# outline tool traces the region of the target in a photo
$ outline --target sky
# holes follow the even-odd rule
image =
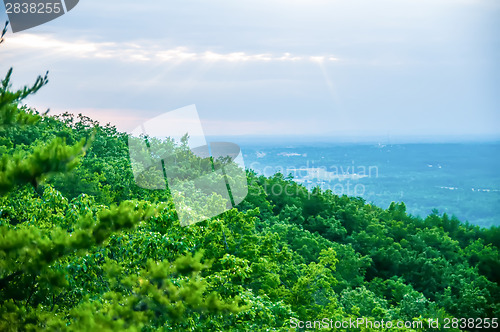
[[[239,135],[316,137],[360,140],[364,138],[430,140],[451,140],[500,139],[500,2],[495,0],[265,0],[213,1],[192,0],[172,1],[82,0],[72,11],[50,22],[22,32],[9,31],[0,47],[0,76],[14,66],[13,82],[15,88],[33,82],[37,75],[49,70],[49,84],[27,100],[27,104],[43,111],[50,107],[50,115],[64,112],[81,113],[105,123],[109,122],[124,131],[130,131],[141,123],[169,111],[195,104],[206,135],[227,136]],[[7,20],[3,2],[0,6],[0,20]]]

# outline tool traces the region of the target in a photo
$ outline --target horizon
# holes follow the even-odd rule
[[[57,113],[65,112],[82,113],[101,122],[110,122],[123,130],[132,129],[140,123],[166,112],[193,104],[197,106],[205,134],[225,136],[240,135],[286,135],[342,137],[421,137],[445,137],[475,140],[479,137],[500,137],[500,95],[496,92],[500,75],[498,60],[500,36],[494,27],[499,27],[500,3],[490,0],[395,1],[389,0],[368,3],[356,1],[259,1],[230,3],[223,1],[205,2],[194,0],[172,3],[117,1],[103,2],[88,0],[58,19],[19,33],[8,32],[1,47],[0,72],[14,66],[13,81],[15,87],[33,82],[37,75],[49,70],[49,84],[27,101],[37,109],[50,109]]]
[[[280,134],[279,133],[266,135],[260,134],[230,134],[223,135],[205,134],[207,141],[227,140],[243,141],[248,144],[250,140],[255,143],[264,143],[271,144],[270,140],[281,144],[294,143],[304,143],[327,144],[331,143],[340,144],[439,144],[496,143],[500,143],[500,133],[496,135],[487,135],[483,134],[471,135],[420,135],[416,134],[412,135],[328,135],[322,134],[314,135],[300,135]],[[76,117],[80,114],[98,122],[102,126],[109,125],[113,126],[120,132],[130,134],[132,124],[122,125],[100,119],[91,114],[77,113],[66,111]],[[135,118],[134,126],[141,122],[146,120],[142,118]],[[58,117],[64,113],[54,114],[49,111],[48,116]],[[202,127],[205,122],[204,118],[200,120]]]
[[[279,135],[234,135],[230,136],[206,135],[208,141],[225,140],[232,140],[236,142],[255,143],[265,143],[269,144],[276,143],[285,144],[289,143],[298,144],[337,144],[341,145],[358,144],[379,144],[384,145],[407,144],[496,144],[500,143],[500,136],[429,136],[404,136],[386,137],[380,136],[376,137],[358,136],[354,137],[350,136],[301,136]]]

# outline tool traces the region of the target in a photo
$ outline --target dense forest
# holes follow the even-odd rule
[[[26,106],[23,100],[47,84],[47,76],[38,78],[33,85],[18,90],[11,88],[11,69],[0,84],[0,330],[147,331],[159,329],[169,331],[276,331],[324,329],[358,331],[379,330],[426,330],[432,320],[440,320],[440,330],[453,331],[479,328],[478,320],[491,330],[500,314],[500,230],[496,227],[483,229],[436,211],[424,219],[408,215],[404,203],[393,203],[386,209],[368,204],[360,198],[341,196],[317,188],[309,191],[284,173],[266,177],[247,170],[248,196],[238,206],[216,217],[185,227],[181,227],[168,190],[145,190],[136,185],[131,166],[126,136],[111,125],[102,125],[85,116],[43,114]],[[393,327],[337,327],[332,323],[360,319],[372,322],[393,322]],[[190,151],[184,144],[171,145],[175,154],[186,155]],[[408,325],[404,329],[396,328],[397,321],[424,322],[424,326]],[[323,322],[312,326],[300,322]],[[441,323],[450,321],[447,329]]]

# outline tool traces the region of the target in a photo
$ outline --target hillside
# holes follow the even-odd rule
[[[424,219],[408,216],[404,203],[393,203],[387,210],[368,204],[361,199],[338,195],[317,189],[311,191],[278,173],[271,177],[259,176],[251,170],[246,171],[250,194],[237,207],[221,215],[187,227],[180,226],[168,191],[142,189],[135,184],[128,155],[127,136],[110,125],[103,126],[84,116],[63,115],[51,117],[22,106],[23,99],[43,86],[47,78],[40,78],[34,86],[16,92],[10,89],[10,71],[0,87],[0,304],[0,331],[34,330],[154,330],[158,328],[175,331],[233,330],[242,331],[287,330],[306,321],[321,321],[338,322],[364,318],[373,322],[423,321],[427,326],[430,319],[492,318],[500,316],[500,233],[498,228],[483,229],[434,212]],[[187,153],[184,146],[173,147],[175,153]],[[456,330],[464,322],[459,320],[449,330]]]

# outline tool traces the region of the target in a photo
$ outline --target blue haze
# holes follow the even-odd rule
[[[387,144],[290,143],[240,142],[245,160],[245,166],[267,176],[279,171],[285,175],[292,174],[295,180],[309,188],[319,185],[322,189],[330,189],[336,193],[358,196],[383,208],[387,208],[392,201],[406,203],[408,213],[424,217],[431,213],[433,209],[458,217],[461,221],[485,227],[500,224],[500,143],[456,143],[434,144]]]

